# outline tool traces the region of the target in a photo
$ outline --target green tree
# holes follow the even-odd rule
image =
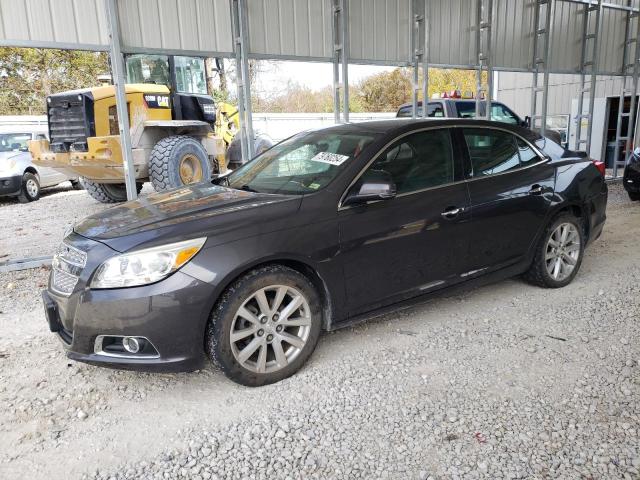
[[[106,53],[69,50],[18,48],[1,47],[0,52],[0,115],[42,114],[46,112],[46,98],[49,94],[70,90],[95,86],[99,83],[98,76],[109,72],[108,58]]]
[[[360,81],[355,90],[350,88],[351,95],[357,97],[363,111],[370,112],[392,112],[397,110],[398,106],[411,100],[412,81],[411,74],[409,70],[401,68],[397,68],[391,71],[374,74]]]

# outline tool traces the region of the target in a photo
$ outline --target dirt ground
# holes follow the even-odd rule
[[[630,203],[619,186],[612,186],[605,232],[588,250],[580,272],[573,283],[561,290],[544,290],[513,279],[452,296],[445,296],[352,328],[323,335],[308,365],[294,377],[271,386],[251,390],[232,383],[214,368],[183,374],[145,374],[102,369],[66,360],[60,342],[47,329],[39,296],[49,272],[44,268],[0,275],[0,479],[158,478],[640,478],[640,328],[637,317],[640,312],[640,203]],[[0,202],[0,253],[15,258],[52,254],[67,224],[104,207],[83,193],[60,187],[33,203]],[[262,461],[251,463],[253,453]]]

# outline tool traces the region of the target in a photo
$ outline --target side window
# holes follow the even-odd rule
[[[427,113],[428,117],[443,117],[445,116],[443,106],[442,104],[438,102],[439,103],[429,103],[428,106]]]
[[[412,106],[407,106],[400,108],[397,114],[398,119],[399,118],[403,118],[410,117],[412,116]]]
[[[46,140],[47,138],[48,137],[44,134],[37,134],[36,136],[36,140]]]
[[[505,123],[514,124],[519,124],[518,120],[511,111],[507,109],[504,105],[498,104],[492,104],[491,115],[491,120]]]
[[[520,160],[521,165],[524,166],[535,163],[541,159],[521,138],[517,138],[518,152],[519,152]]]
[[[537,154],[523,141],[510,133],[497,130],[477,128],[473,129],[463,129],[464,136],[467,146],[472,167],[472,177],[480,177],[504,172],[534,163],[539,160]]]
[[[391,176],[396,185],[398,194],[407,193],[453,182],[454,178],[454,164],[450,133],[448,129],[441,129],[418,132],[404,137],[381,154],[364,175],[372,171],[385,171]]]

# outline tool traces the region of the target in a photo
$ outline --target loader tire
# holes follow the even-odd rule
[[[126,184],[101,183],[93,182],[81,177],[80,181],[82,185],[92,198],[102,203],[118,203],[127,201]],[[136,188],[138,195],[142,188],[143,183],[136,183]]]
[[[177,135],[165,138],[156,143],[151,153],[149,161],[149,175],[155,191],[163,191],[181,187],[187,184],[209,181],[211,177],[211,169],[207,153],[199,141],[191,136]]]

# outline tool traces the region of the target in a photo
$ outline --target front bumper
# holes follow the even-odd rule
[[[0,178],[0,196],[9,195],[15,195],[19,193],[22,185],[22,176],[18,175],[13,176]]]
[[[121,369],[155,372],[189,371],[201,368],[205,359],[204,348],[204,333],[213,301],[212,296],[213,286],[179,271],[164,280],[153,285],[107,290],[93,290],[86,288],[67,297],[59,295],[49,287],[43,294],[50,329],[56,332],[64,344],[67,356],[71,359],[95,365]],[[101,354],[95,340],[102,335],[117,337],[127,336],[146,337],[160,354],[155,358],[139,357],[129,354],[118,356]]]

